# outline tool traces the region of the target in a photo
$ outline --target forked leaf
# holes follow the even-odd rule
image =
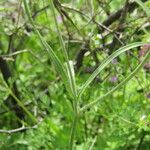
[[[87,80],[83,86],[82,85],[80,92],[79,90],[78,98],[79,98],[81,97],[83,93],[89,85],[100,72],[114,59],[118,56],[124,52],[136,47],[141,46],[146,44],[148,43],[137,42],[135,43],[133,43],[126,46],[122,47],[121,48],[117,50],[106,59],[100,64],[100,65],[92,74]]]

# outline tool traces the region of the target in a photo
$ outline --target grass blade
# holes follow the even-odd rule
[[[69,92],[69,94],[71,90],[72,91],[69,84],[68,83],[68,77],[67,73],[63,64],[57,56],[53,50],[50,46],[44,39],[41,35],[39,31],[37,29],[35,25],[30,12],[29,7],[26,0],[23,0],[26,13],[27,13],[28,18],[32,25],[35,31],[38,36],[38,37],[43,45],[43,46],[48,53],[50,57],[51,61],[52,60],[56,70],[58,72],[62,79],[66,87],[66,88]]]
[[[99,102],[103,99],[115,92],[115,91],[119,89],[124,85],[131,79],[136,75],[136,74],[143,66],[150,57],[150,49],[148,52],[141,62],[133,71],[130,75],[129,75],[121,82],[115,87],[104,95],[96,100],[86,105],[82,108],[79,110],[82,112],[88,109],[89,108],[90,108]]]
[[[73,65],[72,67],[70,62],[69,64],[70,60],[69,62],[69,57],[65,46],[65,42],[63,40],[60,29],[59,28],[56,17],[55,8],[53,2],[53,0],[49,0],[50,2],[51,9],[53,14],[55,23],[57,30],[57,32],[59,39],[62,51],[64,55],[66,64],[66,69],[68,70],[66,70],[68,74],[66,75],[68,75],[69,83],[72,94],[76,99],[77,96],[76,88],[75,79],[74,70]]]
[[[83,93],[89,85],[100,72],[114,59],[118,56],[124,52],[136,47],[141,46],[146,44],[148,43],[137,42],[135,43],[133,43],[126,46],[122,47],[116,51],[101,63],[100,65],[92,74],[87,80],[83,86],[82,86],[80,91],[79,92],[78,96],[79,98],[81,97]]]

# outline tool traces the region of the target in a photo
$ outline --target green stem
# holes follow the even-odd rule
[[[55,9],[54,7],[53,0],[50,0],[51,7],[53,14],[55,23],[57,30],[58,35],[61,47],[62,47],[62,51],[64,54],[66,63],[67,63],[68,76],[69,76],[71,91],[72,89],[72,94],[74,98],[73,105],[74,115],[71,131],[71,133],[69,145],[69,150],[73,150],[74,148],[74,141],[76,132],[78,117],[77,96],[76,85],[75,80],[72,69],[71,68],[69,61],[69,57],[66,49],[65,44],[62,37],[61,32],[58,25],[56,17]]]
[[[5,85],[8,89],[10,94],[15,100],[18,104],[24,111],[32,120],[34,123],[37,123],[37,119],[30,113],[21,101],[22,100],[18,99],[10,88],[4,80],[4,82]]]
[[[74,150],[74,139],[75,139],[77,124],[79,115],[78,117],[78,114],[77,103],[75,103],[75,104],[74,108],[75,106],[74,111],[74,116],[71,130],[71,133],[69,145],[69,150]]]

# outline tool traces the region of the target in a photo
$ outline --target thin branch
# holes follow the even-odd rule
[[[25,127],[23,126],[19,128],[11,130],[0,130],[0,133],[3,133],[10,134],[18,132],[27,130],[31,129],[35,129],[39,126],[37,125],[35,125],[31,127]]]
[[[16,51],[16,52],[4,55],[0,55],[0,57],[4,57],[2,58],[14,56],[22,53],[28,52],[29,51],[25,49],[25,50]]]
[[[124,8],[119,9],[117,12],[116,12],[108,17],[109,18],[102,23],[102,24],[108,27],[109,26],[114,22],[120,18],[122,14],[122,12]],[[129,4],[129,8],[128,12],[130,13],[130,12],[134,11],[134,9],[138,7],[138,4],[135,2]],[[148,0],[143,0],[141,1],[145,2]]]
[[[89,149],[90,150],[92,150],[93,149],[95,144],[97,140],[97,134],[94,139],[93,140],[93,141],[90,146]]]

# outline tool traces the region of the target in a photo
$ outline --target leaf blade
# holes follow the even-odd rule
[[[148,52],[139,65],[134,69],[130,75],[129,75],[121,82],[111,90],[102,96],[98,98],[94,101],[84,106],[80,109],[80,112],[83,112],[89,108],[90,108],[96,104],[100,102],[100,100],[101,100],[110,95],[114,92],[120,88],[124,85],[135,76],[135,75],[143,66],[150,57],[150,51],[148,51]]]
[[[65,67],[58,57],[55,53],[51,47],[44,39],[41,35],[37,28],[36,27],[33,20],[30,12],[29,7],[26,1],[27,0],[23,0],[26,13],[27,13],[28,18],[32,25],[42,44],[45,49],[49,55],[51,60],[52,60],[56,70],[59,74],[64,83],[66,88],[69,92],[71,96],[72,90],[70,87],[68,80],[68,75],[65,69]]]
[[[89,85],[100,72],[114,59],[118,56],[124,52],[136,47],[141,46],[146,44],[148,43],[139,42],[135,42],[137,43],[133,43],[120,48],[117,50],[106,59],[100,64],[100,65],[92,74],[87,80],[83,86],[82,85],[80,92],[79,90],[78,98],[79,98],[81,97],[83,93]]]

